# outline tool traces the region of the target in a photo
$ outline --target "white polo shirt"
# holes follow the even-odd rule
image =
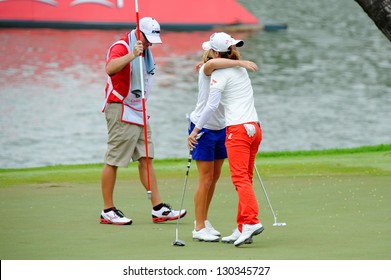
[[[191,121],[195,124],[198,122],[204,108],[207,103],[209,95],[210,85],[210,76],[205,75],[204,70],[205,63],[199,70],[198,88],[199,88],[197,103],[195,109],[191,112],[190,117]],[[224,107],[220,103],[215,112],[211,116],[203,127],[213,130],[219,130],[225,128],[226,124],[225,125]]]
[[[219,69],[214,71],[211,76],[210,87],[210,92],[208,101],[196,125],[197,128],[201,129],[211,115],[217,108],[220,102],[224,106],[226,126],[241,124],[251,122],[259,122],[258,116],[254,104],[253,89],[246,69],[241,67],[230,67],[232,68]]]

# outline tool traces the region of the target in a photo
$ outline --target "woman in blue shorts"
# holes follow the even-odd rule
[[[212,224],[208,221],[208,212],[217,182],[220,176],[223,163],[225,158],[227,158],[227,152],[225,146],[225,119],[223,106],[220,104],[214,114],[200,132],[204,132],[193,151],[192,158],[196,161],[199,177],[197,189],[194,195],[195,215],[195,226],[192,234],[194,240],[214,242],[218,242],[220,237],[220,232],[213,228]],[[213,51],[209,50],[204,52],[201,63],[196,66],[199,72],[199,78],[198,83],[199,89],[196,107],[190,115],[190,121],[189,134],[193,129],[198,120],[207,102],[209,96],[210,76],[214,70],[224,68],[240,66],[252,71],[257,67],[256,64],[250,61],[225,59],[221,58],[213,59]],[[243,41],[238,41],[236,45],[239,47],[243,45]]]

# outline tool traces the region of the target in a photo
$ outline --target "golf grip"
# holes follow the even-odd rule
[[[188,176],[191,164],[192,158],[193,149],[190,149],[190,151],[188,157],[187,167],[186,176]]]

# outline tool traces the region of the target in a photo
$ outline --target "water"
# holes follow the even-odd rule
[[[391,45],[355,1],[325,0],[318,1],[304,0],[244,0],[239,1],[264,22],[286,22],[289,27],[285,32],[258,32],[254,34],[234,34],[247,42],[241,51],[244,59],[254,60],[261,68],[260,72],[250,74],[256,96],[256,107],[263,125],[264,137],[260,151],[302,150],[353,147],[386,143],[391,143],[391,60],[390,55]],[[46,165],[102,162],[106,147],[106,130],[104,116],[100,111],[103,101],[103,91],[105,83],[104,58],[107,47],[124,32],[120,30],[102,31],[91,30],[83,31],[50,30],[0,29],[1,70],[0,109],[2,113],[0,120],[0,168],[34,167]],[[159,68],[153,94],[148,104],[157,158],[178,157],[184,159],[187,155],[185,114],[193,109],[197,92],[197,77],[192,68],[199,58],[201,42],[207,39],[211,32],[163,32],[165,45],[152,47]]]

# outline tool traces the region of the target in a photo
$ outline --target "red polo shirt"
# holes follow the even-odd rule
[[[130,89],[130,75],[131,67],[130,63],[125,66],[122,70],[110,76],[109,76],[112,82],[113,88],[125,98],[128,94]],[[116,43],[109,49],[109,53],[108,58],[106,61],[106,65],[113,59],[121,57],[129,53],[127,48],[121,43]],[[108,103],[117,102],[121,102],[121,100],[117,98],[114,94],[110,94],[108,99]],[[129,45],[128,32],[124,37],[119,39],[124,41]],[[110,84],[106,83],[106,92],[109,85]]]

